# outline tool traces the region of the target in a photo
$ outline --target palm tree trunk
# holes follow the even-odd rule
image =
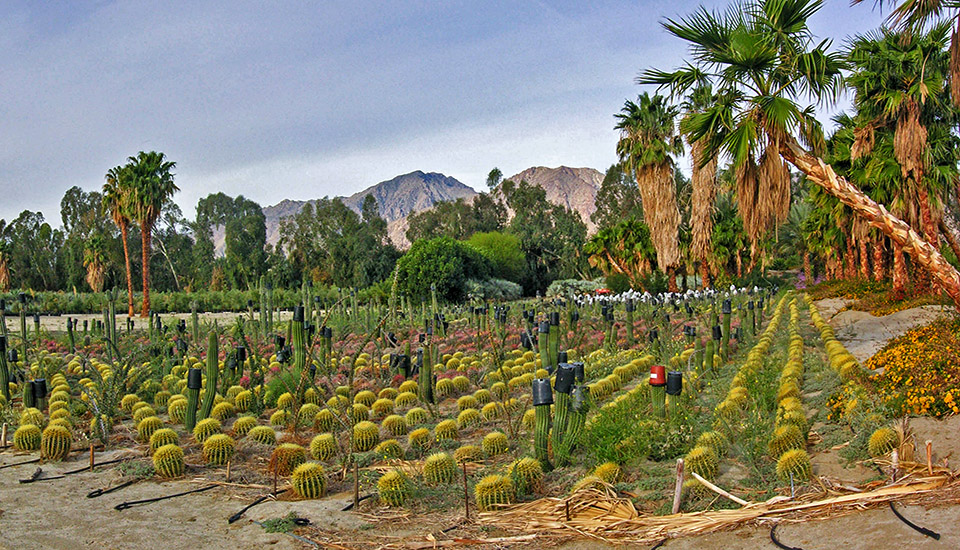
[[[739,251],[735,251],[734,254],[737,273],[737,277],[740,278],[743,276],[743,265],[742,258]]]
[[[831,167],[802,148],[793,138],[789,137],[781,142],[781,154],[817,184],[844,203],[871,225],[879,229],[905,251],[911,254],[915,261],[932,275],[952,300],[957,308],[960,309],[960,274],[938,251],[907,224],[887,211],[883,206],[878,204],[844,179],[837,176]]]
[[[869,280],[871,271],[870,272],[869,256],[866,239],[859,239],[859,246],[860,272],[862,278],[865,280]]]
[[[873,273],[875,281],[880,281],[885,277],[884,260],[884,254],[883,239],[881,238],[874,243],[873,256]]]
[[[709,265],[706,259],[702,259],[700,262],[699,267],[701,278],[701,284],[702,288],[706,289],[711,287],[710,276],[710,272]]]
[[[150,269],[149,265],[151,242],[151,237],[152,227],[146,224],[141,224],[142,252],[143,296],[141,315],[142,319],[148,317],[150,309],[149,287],[150,277]]]
[[[803,254],[803,266],[806,285],[807,288],[814,284],[813,274],[811,262],[811,257],[810,253],[807,249]]]
[[[133,291],[132,277],[130,256],[128,242],[128,235],[129,227],[128,223],[121,223],[121,235],[125,258],[126,277],[127,281],[128,295],[128,317],[132,317],[134,314]]]
[[[892,293],[893,300],[901,300],[905,297],[907,277],[907,270],[903,251],[903,247],[894,242],[893,282]]]
[[[846,240],[846,247],[845,270],[844,274],[845,278],[855,279],[857,275],[856,260],[856,254],[853,242],[852,237],[848,236]]]
[[[676,279],[676,267],[667,267],[668,285],[668,292],[678,293],[679,291]]]

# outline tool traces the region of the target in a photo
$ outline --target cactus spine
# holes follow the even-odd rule
[[[305,463],[296,467],[292,473],[291,484],[296,494],[304,498],[311,499],[321,498],[324,494],[325,490],[325,472],[323,467],[316,463]]]
[[[213,407],[216,390],[219,371],[218,350],[218,337],[216,329],[210,331],[208,338],[207,354],[206,359],[206,384],[202,407],[201,407],[199,419],[202,420],[209,417]]]

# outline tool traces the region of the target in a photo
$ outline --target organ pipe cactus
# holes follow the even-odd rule
[[[552,469],[549,459],[550,408],[553,403],[553,397],[549,379],[535,379],[532,391],[535,417],[534,440],[534,448],[537,459],[547,471]]]
[[[192,368],[188,370],[187,387],[187,401],[184,421],[186,429],[192,432],[196,425],[198,404],[202,377],[200,369]],[[169,407],[172,416],[173,404]]]
[[[206,386],[202,406],[200,411],[199,420],[207,419],[211,414],[214,403],[219,372],[218,347],[218,336],[216,330],[211,330],[208,339],[206,362]]]

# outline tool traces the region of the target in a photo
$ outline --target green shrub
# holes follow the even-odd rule
[[[397,261],[397,289],[415,299],[430,299],[432,285],[436,286],[438,297],[453,301],[462,301],[466,296],[466,282],[471,278],[483,280],[488,278],[493,272],[492,263],[475,248],[465,243],[446,237],[416,241],[405,255]]]

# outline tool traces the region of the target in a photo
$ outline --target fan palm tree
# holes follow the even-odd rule
[[[769,214],[786,216],[789,206],[789,191],[786,209],[781,201],[782,170],[777,153],[806,174],[809,180],[820,186],[910,253],[919,265],[931,273],[960,308],[960,274],[937,250],[902,220],[889,212],[837,173],[818,156],[824,148],[822,128],[814,116],[814,106],[798,104],[801,97],[812,97],[821,102],[835,100],[843,87],[841,55],[828,52],[829,42],[815,43],[806,21],[822,7],[822,0],[753,0],[718,14],[701,8],[686,19],[665,21],[664,26],[671,33],[689,43],[693,62],[675,71],[646,70],[637,81],[669,88],[674,95],[683,96],[705,79],[713,83],[719,99],[713,107],[691,117],[687,127],[693,140],[705,139],[705,154],[725,153],[731,157],[738,172],[738,200],[752,209],[740,212],[752,241],[759,235]],[[803,148],[797,137],[811,149]]]
[[[875,4],[881,8],[886,4],[895,5],[887,20],[904,33],[914,33],[921,32],[923,27],[932,21],[935,26],[944,18],[952,18],[953,22],[948,24],[953,26],[949,50],[950,89],[952,101],[955,106],[960,107],[960,3],[955,0],[903,0],[899,2],[879,0],[875,0]],[[864,0],[852,0],[852,5],[860,4]]]
[[[629,218],[612,227],[603,229],[585,243],[583,250],[591,266],[600,269],[607,277],[612,273],[620,273],[628,277],[633,288],[643,288],[643,278],[650,273],[652,266],[656,260],[656,253],[651,240],[649,227],[635,218]]]
[[[172,171],[176,166],[176,162],[168,161],[162,152],[146,152],[140,151],[136,157],[129,157],[128,162],[132,175],[132,184],[129,196],[129,209],[131,217],[140,225],[142,245],[143,298],[141,316],[147,318],[150,308],[150,300],[149,296],[151,240],[153,228],[162,211],[163,207],[179,188],[174,184]]]
[[[95,293],[102,292],[105,280],[106,271],[105,254],[105,243],[103,237],[97,233],[88,241],[84,250],[84,254],[83,262],[87,271],[85,279]]]
[[[131,221],[129,211],[129,198],[132,176],[129,165],[111,168],[106,174],[103,189],[103,202],[112,219],[120,230],[125,259],[125,266],[128,294],[128,316],[134,316],[133,287],[130,256],[128,242],[129,229]]]
[[[710,288],[710,276],[709,255],[711,247],[713,224],[712,213],[716,193],[717,155],[705,156],[705,144],[703,140],[690,140],[688,135],[687,141],[690,147],[692,162],[692,189],[691,228],[692,238],[690,246],[691,259],[699,264],[703,288]],[[686,114],[681,124],[681,131],[685,126],[686,118],[693,114],[703,112],[714,102],[715,98],[709,83],[695,88],[682,106]]]
[[[635,174],[642,200],[645,220],[650,229],[659,268],[667,274],[669,281],[669,291],[674,292],[679,290],[676,283],[676,269],[680,262],[679,239],[680,212],[678,207],[673,170],[674,164],[671,155],[683,153],[682,141],[677,132],[675,121],[678,111],[676,107],[669,106],[664,96],[644,94],[638,96],[638,103],[627,100],[620,113],[616,115],[618,122],[614,129],[620,130],[617,152],[625,167]]]

